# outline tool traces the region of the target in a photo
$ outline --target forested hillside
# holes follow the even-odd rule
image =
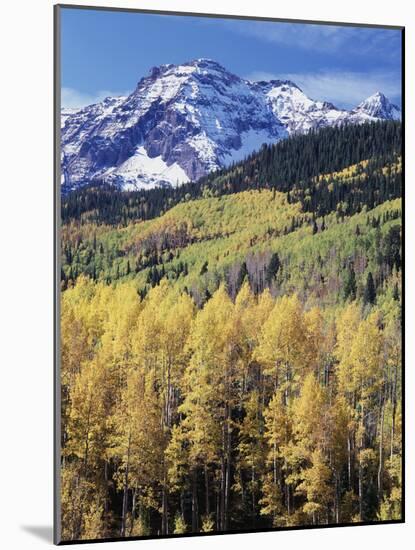
[[[69,540],[392,520],[401,519],[402,486],[401,243],[401,125],[397,121],[325,129],[265,147],[240,163],[178,188],[122,193],[108,187],[77,190],[62,198],[62,368],[62,511],[63,539]]]
[[[378,204],[389,198],[400,196],[400,181],[395,182],[389,173],[379,173],[378,166],[387,167],[396,162],[396,157],[400,155],[402,138],[401,123],[394,121],[326,128],[304,135],[296,135],[272,145],[264,145],[261,151],[228,169],[213,172],[205,178],[173,188],[169,187],[130,192],[120,192],[103,184],[96,186],[82,188],[62,197],[62,221],[66,222],[72,219],[115,225],[126,225],[132,221],[145,220],[156,217],[178,203],[206,196],[229,194],[252,189],[266,188],[289,193],[294,186],[313,199],[309,207],[316,207],[325,213],[335,201],[329,199],[331,191],[318,185],[315,179],[319,175],[340,172],[345,168],[371,159],[371,163],[366,168],[373,180],[371,190],[359,185],[360,194],[366,191],[361,198],[360,207],[369,196],[371,204]],[[342,178],[336,180],[336,189],[341,188]],[[358,208],[360,203],[355,203],[354,208]],[[385,190],[385,177],[388,181]]]

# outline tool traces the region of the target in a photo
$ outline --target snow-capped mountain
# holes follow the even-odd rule
[[[152,69],[148,75],[140,80],[136,88],[128,97],[108,98],[101,102],[78,110],[63,109],[61,134],[62,146],[62,182],[66,191],[94,181],[114,184],[123,189],[148,188],[166,185],[179,185],[190,180],[194,180],[211,171],[242,159],[265,143],[273,143],[294,133],[304,133],[310,129],[345,122],[360,123],[369,120],[400,118],[400,111],[381,94],[376,94],[362,103],[353,111],[340,110],[328,102],[315,101],[307,97],[297,85],[289,81],[249,82],[231,73],[213,60],[198,59],[181,65],[163,65]]]
[[[353,112],[360,115],[364,114],[374,118],[385,119],[394,119],[401,120],[401,112],[398,106],[391,103],[385,95],[380,92],[377,92],[359,104]]]
[[[337,109],[332,103],[311,100],[294,82],[287,80],[272,80],[267,82],[263,81],[254,83],[253,86],[264,93],[276,117],[284,124],[289,134],[298,133],[304,133],[313,128],[317,128],[338,123],[345,119],[349,115],[348,111]]]
[[[351,123],[360,123],[380,119],[401,119],[400,109],[389,101],[382,93],[378,92],[368,98],[351,111],[339,109],[329,102],[311,100],[293,81],[281,80],[273,80],[266,82],[258,82],[254,84],[255,88],[263,91],[272,107],[275,116],[284,124],[289,134],[306,132],[312,128],[320,128],[325,126],[334,125],[346,122]]]
[[[61,110],[60,123],[61,121],[61,129],[64,127],[67,119],[78,112],[79,110],[80,109],[72,108],[67,108],[63,107]]]

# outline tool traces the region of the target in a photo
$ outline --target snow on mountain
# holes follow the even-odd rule
[[[61,121],[61,129],[64,127],[67,119],[77,113],[78,109],[74,108],[64,108],[64,106],[61,110],[60,123]]]
[[[139,81],[136,88],[128,97],[110,98],[79,110],[62,109],[62,182],[66,191],[91,182],[104,182],[113,184],[122,189],[136,189],[167,185],[175,186],[200,177],[211,171],[242,159],[265,143],[273,143],[294,133],[304,133],[310,129],[345,122],[359,123],[380,118],[398,118],[398,108],[390,103],[382,94],[376,94],[351,111],[341,110],[329,103],[311,100],[295,83],[288,81],[250,82],[230,73],[214,60],[198,59],[181,65],[163,65],[153,68],[148,75]]]
[[[160,184],[176,185],[188,180],[197,178],[232,161],[237,151],[251,151],[260,147],[263,141],[274,142],[286,136],[287,131],[280,121],[274,116],[264,96],[253,89],[250,83],[228,72],[220,64],[209,60],[199,59],[182,65],[163,65],[152,69],[147,77],[141,79],[133,93],[125,99],[107,99],[105,104],[99,104],[87,107],[68,118],[62,131],[62,146],[64,158],[65,187],[72,188],[90,181],[116,182],[120,187],[131,186],[134,172],[137,176],[134,184],[136,188],[153,186],[157,180],[153,167],[147,176],[145,167],[150,165],[148,159],[158,159],[166,165],[160,166]],[[143,163],[143,151],[149,158]]]
[[[231,149],[222,156],[224,166],[226,166],[234,162],[238,162],[245,159],[248,155],[257,150],[265,143],[275,143],[276,140],[265,131],[252,129],[243,132],[240,137],[241,141],[241,146],[237,149]]]
[[[176,162],[168,166],[161,156],[150,158],[143,146],[138,146],[133,155],[117,167],[107,170],[106,175],[106,180],[110,183],[117,184],[125,190],[133,190],[140,189],[142,181],[145,181],[148,189],[165,185],[179,185],[189,181],[188,177],[181,166]]]
[[[377,92],[358,105],[358,107],[352,112],[358,114],[365,114],[371,117],[385,119],[390,119],[401,120],[401,110],[396,105],[392,104],[386,96],[380,92]]]
[[[253,84],[256,88],[262,90],[271,106],[275,115],[285,126],[289,134],[298,133],[304,133],[308,131],[312,128],[317,128],[338,123],[344,120],[349,113],[346,111],[338,109],[331,103],[311,100],[294,82],[285,80],[279,81],[274,80],[267,82],[258,82]]]
[[[78,152],[84,141],[91,133],[94,129],[98,128],[100,123],[105,119],[110,119],[113,111],[125,101],[125,97],[115,97],[117,98],[108,97],[99,103],[90,105],[80,109],[62,109],[61,118],[63,118],[62,125],[62,143],[64,151],[69,153]]]

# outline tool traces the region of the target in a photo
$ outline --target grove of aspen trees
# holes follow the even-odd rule
[[[61,308],[61,503],[62,539],[69,540],[199,533],[400,520],[402,503],[402,349],[401,159],[398,122],[349,128],[329,129],[267,147],[244,161],[181,190],[128,193],[91,187],[63,197]],[[332,152],[344,140],[350,144],[343,156]],[[316,147],[321,151],[317,162],[311,160]]]

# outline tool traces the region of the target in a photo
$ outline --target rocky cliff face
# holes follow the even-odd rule
[[[249,82],[231,73],[213,60],[199,59],[180,65],[163,65],[152,69],[148,76],[140,80],[136,88],[128,97],[110,98],[77,111],[62,110],[62,183],[66,191],[93,182],[113,183],[122,189],[148,188],[166,185],[179,185],[190,180],[194,180],[211,171],[242,159],[265,143],[272,143],[298,132],[302,133],[314,128],[346,122],[356,123],[383,118],[400,118],[399,109],[393,105],[381,94],[376,94],[351,111],[341,110],[329,103],[311,100],[291,81]]]

